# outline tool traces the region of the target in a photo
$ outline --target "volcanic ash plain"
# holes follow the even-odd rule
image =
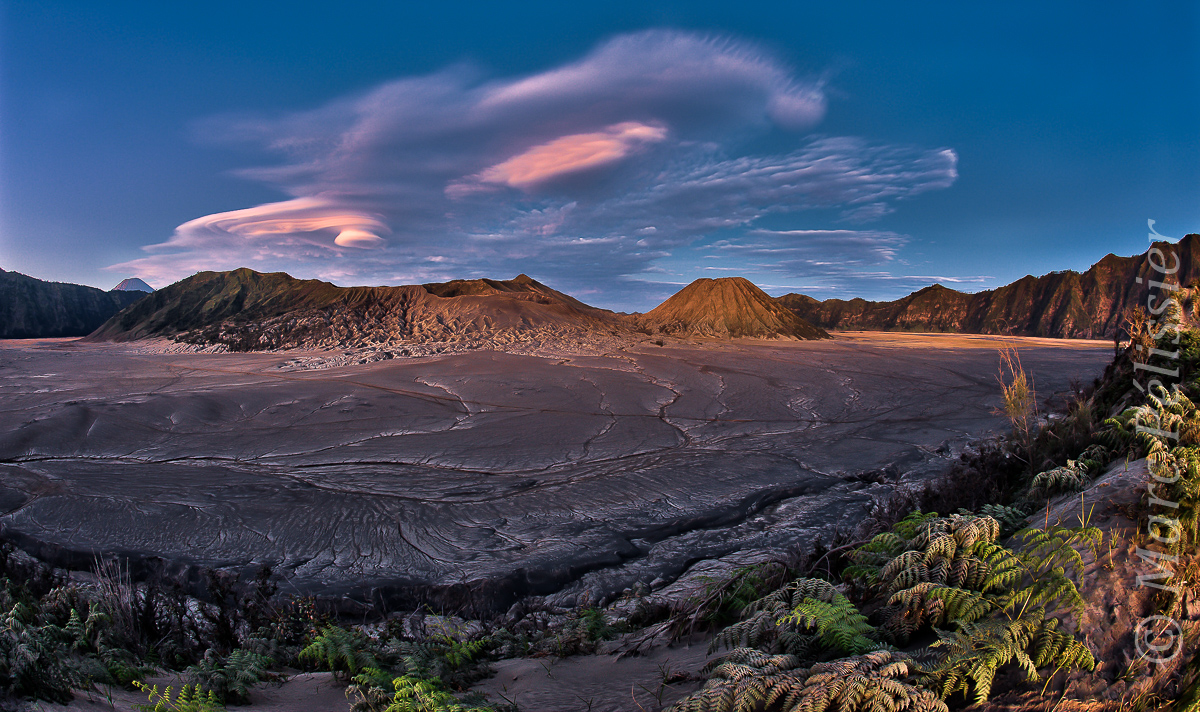
[[[245,568],[267,563],[290,580],[285,589],[323,595],[383,598],[390,606],[425,601],[503,608],[524,594],[548,595],[564,606],[586,591],[593,601],[642,581],[657,588],[713,559],[777,555],[853,529],[895,488],[943,470],[971,439],[1002,429],[997,348],[1015,343],[1042,399],[1098,376],[1112,356],[1110,343],[988,337],[842,333],[832,340],[645,343],[605,355],[552,358],[487,351],[296,371],[297,352],[241,354],[151,353],[127,345],[0,341],[0,529],[26,549],[66,565],[85,567],[96,553],[128,555],[138,565],[194,574],[201,566]]]

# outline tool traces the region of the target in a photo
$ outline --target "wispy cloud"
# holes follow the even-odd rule
[[[227,269],[245,265],[356,283],[388,283],[528,272],[571,290],[600,295],[600,304],[639,304],[638,277],[660,271],[657,262],[720,230],[738,233],[727,245],[748,255],[766,243],[816,246],[843,262],[864,246],[878,256],[903,246],[903,238],[879,231],[830,231],[771,235],[755,226],[765,216],[817,209],[831,210],[853,224],[876,220],[893,209],[895,202],[954,183],[957,158],[952,150],[882,145],[858,138],[803,135],[823,118],[827,100],[820,80],[799,78],[777,59],[748,43],[681,32],[651,31],[612,38],[576,62],[530,76],[488,80],[463,65],[426,76],[403,78],[313,110],[272,117],[216,117],[197,129],[207,139],[246,145],[276,157],[275,163],[238,171],[242,177],[277,188],[287,200],[191,219],[142,258],[112,267],[162,284],[201,269]],[[790,137],[795,149],[773,156],[738,152],[745,140],[771,131]],[[774,252],[793,273],[816,256]]]
[[[838,229],[832,230],[777,230],[751,229],[739,240],[720,240],[702,248],[705,258],[717,259],[736,266],[704,266],[704,271],[730,271],[749,276],[763,288],[778,295],[786,291],[807,290],[820,297],[854,297],[879,298],[878,295],[909,292],[937,283],[963,288],[983,284],[992,278],[987,276],[955,276],[906,274],[911,268],[898,256],[910,237],[890,231]],[[780,285],[775,281],[783,277],[789,285]]]
[[[758,276],[758,282],[773,282],[781,277],[789,280],[800,280],[813,285],[821,292],[838,294],[869,283],[891,278],[898,252],[908,241],[908,237],[891,231],[838,229],[834,230],[816,230],[812,229],[780,230],[752,229],[740,240],[720,240],[704,248],[726,263],[732,263],[745,274]]]

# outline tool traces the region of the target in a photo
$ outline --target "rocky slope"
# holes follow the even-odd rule
[[[0,269],[0,338],[40,338],[82,336],[91,332],[120,310],[146,296],[141,292],[113,291],[109,292],[82,285],[44,281],[18,273]]]
[[[820,328],[848,330],[891,330],[976,333],[1072,338],[1111,338],[1120,332],[1125,310],[1144,307],[1149,291],[1148,281],[1163,276],[1151,268],[1145,254],[1121,258],[1110,253],[1083,273],[1071,271],[1054,272],[1040,277],[1027,276],[1004,287],[968,295],[936,284],[892,302],[874,302],[861,299],[819,301],[801,294],[789,294],[778,298],[777,302]],[[1190,234],[1175,244],[1157,243],[1154,247],[1177,254],[1181,267],[1176,276],[1185,287],[1200,279],[1200,235]]]
[[[675,335],[732,338],[740,337],[813,339],[828,338],[828,334],[801,318],[744,278],[733,277],[717,279],[698,279],[646,314],[635,317],[639,326],[652,332]]]
[[[192,344],[220,344],[237,351],[303,347],[346,347],[383,345],[410,342],[454,342],[468,340],[491,340],[500,343],[523,337],[548,339],[625,332],[628,328],[618,315],[589,306],[523,275],[511,280],[461,280],[445,283],[391,287],[340,287],[316,280],[300,280],[283,273],[261,274],[245,268],[229,272],[203,272],[159,290],[102,326],[88,339],[122,341],[151,337],[169,337]]]

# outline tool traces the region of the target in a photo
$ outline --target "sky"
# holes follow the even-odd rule
[[[1200,3],[1171,3],[751,3],[151,3],[0,0],[0,268],[107,289],[133,275],[158,288],[199,271],[246,267],[351,285],[407,284],[523,273],[599,307],[644,312],[697,277],[743,276],[775,295],[799,291],[817,297],[893,299],[935,282],[968,292],[994,288],[1029,274],[1087,267],[1109,252],[1128,256],[1145,251],[1148,218],[1164,236],[1200,232]]]

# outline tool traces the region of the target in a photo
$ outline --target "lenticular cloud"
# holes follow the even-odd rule
[[[362,95],[339,99],[319,108],[271,118],[214,118],[200,124],[200,135],[241,143],[275,160],[239,171],[241,177],[278,189],[287,199],[196,218],[180,225],[167,241],[146,247],[149,256],[112,267],[164,282],[204,269],[269,268],[349,282],[400,282],[532,271],[594,293],[614,289],[618,280],[656,271],[655,263],[717,230],[747,233],[766,215],[830,208],[862,223],[887,215],[896,201],[953,183],[957,160],[952,150],[883,146],[852,138],[808,138],[803,134],[823,119],[827,103],[821,82],[798,77],[780,61],[748,43],[681,32],[650,31],[611,38],[575,62],[523,77],[488,79],[466,66],[386,83]],[[795,147],[777,155],[744,155],[738,149],[746,139],[769,131],[785,137]]]
[[[445,191],[449,197],[460,197],[478,191],[481,184],[505,185],[529,191],[556,178],[616,163],[645,144],[659,142],[666,138],[666,128],[634,122],[624,122],[598,132],[568,135],[534,147],[485,170],[467,181],[451,183]]]

